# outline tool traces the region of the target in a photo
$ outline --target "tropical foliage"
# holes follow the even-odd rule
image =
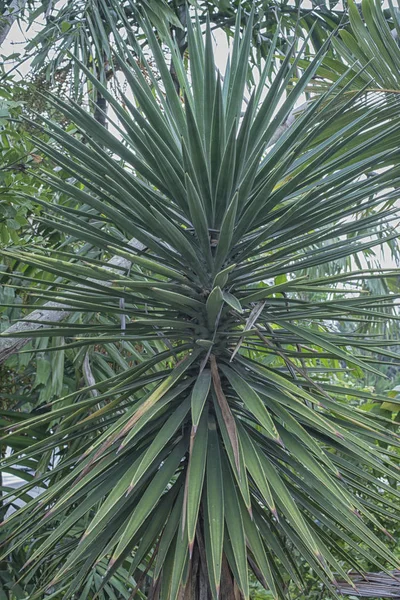
[[[364,372],[379,376],[388,359],[396,361],[395,341],[381,335],[397,322],[397,270],[362,269],[360,254],[384,243],[391,244],[396,235],[400,104],[382,81],[372,86],[369,57],[361,67],[332,61],[329,38],[318,49],[310,34],[299,49],[297,40],[283,56],[281,31],[276,27],[262,65],[253,44],[253,12],[241,32],[242,14],[239,10],[226,72],[216,72],[210,24],[204,32],[199,18],[187,18],[187,50],[183,56],[177,40],[164,28],[160,39],[154,32],[154,21],[134,13],[149,48],[143,52],[137,27],[125,18],[123,34],[117,25],[118,3],[102,10],[108,32],[106,50],[122,81],[113,92],[86,60],[74,58],[75,72],[85,76],[96,99],[105,99],[110,115],[94,118],[87,107],[51,94],[47,100],[63,123],[44,113],[36,122],[28,151],[41,158],[33,176],[39,187],[15,183],[19,196],[52,243],[35,245],[28,240],[1,250],[13,285],[24,289],[22,311],[38,298],[35,308],[64,313],[38,329],[32,320],[30,359],[36,358],[34,375],[28,368],[19,410],[2,410],[3,444],[13,451],[2,463],[8,473],[27,466],[26,485],[3,494],[4,507],[16,505],[3,528],[4,553],[22,570],[23,580],[5,584],[18,598],[142,598],[150,600],[227,598],[263,597],[285,598],[294,584],[299,588],[318,577],[329,597],[336,597],[337,578],[353,585],[347,569],[364,571],[366,563],[383,572],[399,564],[385,524],[398,522],[399,476],[395,419],[400,399],[351,385]],[[386,36],[389,25],[373,28],[383,14],[372,0],[362,3],[371,37]],[[248,77],[253,60],[261,67],[259,77]],[[358,18],[351,4],[351,27],[358,27]],[[309,99],[299,112],[294,111],[306,94]],[[379,410],[365,411],[361,403],[373,404]],[[349,43],[349,57],[361,51]],[[16,310],[14,301],[5,302],[7,311]],[[27,338],[26,328],[14,337]]]

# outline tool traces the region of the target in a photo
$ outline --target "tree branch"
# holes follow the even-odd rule
[[[309,102],[305,102],[297,107],[295,107],[285,120],[276,130],[268,144],[268,146],[275,144],[284,133],[292,126],[295,121],[297,115],[307,108]]]
[[[57,322],[61,321],[67,317],[69,313],[64,309],[69,308],[65,304],[49,301],[42,307],[32,312],[25,318],[15,323],[2,333],[2,337],[0,337],[0,364],[24,347],[33,338],[29,337],[29,332],[35,330],[48,327],[47,322]],[[122,267],[128,270],[131,264],[127,259],[116,256],[109,260],[107,268],[111,270],[115,267]],[[140,251],[146,247],[134,238],[129,241],[129,245]],[[27,338],[13,338],[13,335],[27,331]],[[31,320],[40,321],[40,323],[32,323]],[[81,284],[79,287],[85,287]]]
[[[22,12],[26,4],[26,0],[12,0],[12,1],[0,18],[0,48],[3,43],[7,37],[10,30],[13,24],[18,17]]]

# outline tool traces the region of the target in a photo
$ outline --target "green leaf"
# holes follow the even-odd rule
[[[228,206],[223,218],[219,235],[218,240],[216,253],[214,261],[214,269],[216,273],[222,268],[231,250],[231,245],[235,224],[238,200],[238,194],[236,193]]]
[[[191,403],[192,425],[195,430],[197,429],[203,410],[206,401],[209,394],[211,383],[211,371],[208,369],[204,369],[198,376],[192,392],[191,399]]]
[[[203,484],[207,454],[208,436],[208,411],[204,410],[200,420],[199,426],[196,430],[192,427],[191,441],[189,453],[189,459],[187,481],[187,527],[190,557],[192,556],[195,534],[198,521],[198,516],[201,498],[203,491]]]
[[[263,498],[274,517],[278,519],[278,517],[275,502],[264,470],[258,456],[254,449],[252,441],[244,428],[240,426],[239,430],[245,458],[245,463],[248,470],[254,481],[261,493]]]
[[[223,292],[223,298],[226,303],[232,308],[239,313],[243,313],[243,309],[239,301],[234,295],[229,292]]]
[[[176,432],[181,425],[186,416],[189,411],[190,406],[188,400],[182,402],[162,427],[145,453],[136,470],[129,484],[128,493],[135,487],[137,483],[146,472],[152,463],[157,457],[160,452],[166,447],[171,438]]]
[[[204,255],[211,269],[212,261],[210,247],[210,236],[205,208],[197,192],[195,187],[187,174],[185,174],[185,182],[187,193],[187,202],[188,200],[190,214],[196,234],[203,249]]]
[[[208,296],[206,304],[207,315],[208,325],[211,332],[213,332],[217,326],[217,318],[219,317],[221,309],[223,305],[223,295],[220,287],[215,287]]]
[[[258,395],[254,390],[237,372],[222,364],[221,369],[236,392],[246,407],[256,418],[263,427],[268,435],[275,441],[282,444],[281,440],[272,418],[260,397]]]
[[[247,555],[245,539],[245,534],[243,520],[238,498],[228,463],[223,460],[224,507],[225,505],[225,519],[228,533],[233,552],[239,579],[238,583],[246,599],[249,594],[248,574],[247,563]]]
[[[152,481],[152,485],[148,487],[146,491],[141,498],[135,510],[127,522],[122,535],[110,561],[111,566],[130,544],[132,538],[161,497],[177,468],[181,460],[186,447],[186,443],[183,439],[173,450],[155,476]]]
[[[180,524],[176,538],[176,544],[174,558],[172,566],[171,580],[170,589],[168,597],[172,600],[178,600],[179,594],[183,582],[182,582],[185,567],[189,559],[189,553],[187,545],[185,541],[187,538],[187,528],[185,528],[181,534],[182,527]]]
[[[221,271],[215,276],[213,284],[213,288],[216,287],[220,287],[222,290],[226,285],[229,277],[229,273],[233,271],[236,266],[235,264],[232,264]]]
[[[215,419],[210,416],[208,424],[209,432],[209,440],[207,456],[206,478],[207,486],[207,492],[205,516],[205,532],[207,563],[211,575],[210,582],[217,598],[219,594],[222,564],[222,559],[224,532],[224,495],[220,449]]]

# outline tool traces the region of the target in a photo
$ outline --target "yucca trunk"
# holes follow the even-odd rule
[[[210,587],[204,548],[200,551],[196,542],[189,566],[189,570],[186,581],[179,594],[178,600],[213,600],[213,596]],[[219,595],[219,600],[244,600],[244,597],[239,588],[229,567],[227,559],[223,555],[222,562],[222,568]],[[148,592],[147,600],[159,600],[161,589],[161,579],[153,583]]]
[[[205,568],[204,557],[202,562],[199,552],[194,549],[191,566],[186,584],[181,590],[179,600],[212,600],[213,597],[209,586],[208,575]],[[244,596],[241,593],[229,568],[227,560],[223,556],[223,566],[221,576],[220,592],[219,596],[220,600],[243,600]],[[154,595],[154,600],[157,600],[157,595]],[[149,600],[153,596],[149,595]]]

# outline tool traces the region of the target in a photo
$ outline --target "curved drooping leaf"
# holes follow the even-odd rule
[[[336,80],[344,75],[343,83],[349,86],[347,94],[361,90],[370,94],[383,94],[394,97],[400,93],[400,80],[399,76],[400,60],[399,34],[400,28],[399,13],[393,2],[389,2],[389,7],[384,9],[380,0],[362,0],[361,7],[353,0],[348,0],[349,20],[348,25],[339,30],[339,35],[332,39],[334,54],[326,58],[319,72],[320,78],[312,84],[314,90],[326,90],[328,83]]]

